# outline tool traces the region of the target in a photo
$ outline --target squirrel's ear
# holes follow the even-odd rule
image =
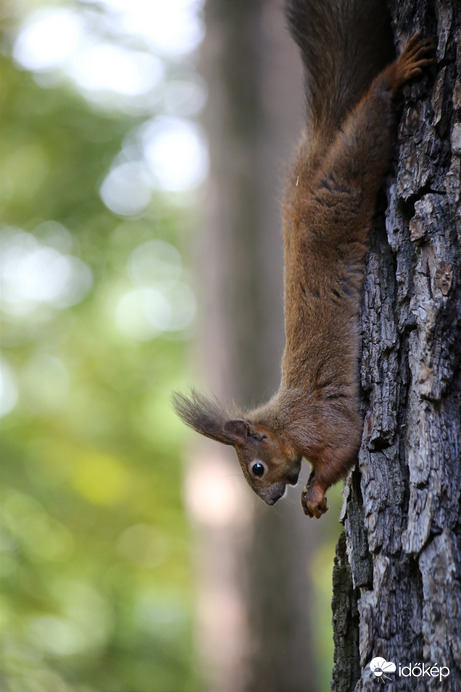
[[[244,444],[247,440],[250,433],[250,427],[247,421],[243,419],[235,419],[226,421],[223,430],[225,435],[230,439],[232,444]]]
[[[225,429],[227,422],[231,423],[235,421],[228,421],[229,414],[222,409],[216,401],[207,398],[193,389],[188,397],[177,392],[173,394],[173,404],[177,413],[185,423],[203,435],[210,438],[228,445],[235,445],[236,439],[232,431],[226,432]]]

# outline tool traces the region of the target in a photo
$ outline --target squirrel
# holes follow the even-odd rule
[[[389,21],[384,0],[287,0],[286,11],[290,32],[301,51],[305,74],[307,110],[306,126],[287,185],[283,207],[284,253],[284,304],[286,343],[282,360],[282,375],[279,390],[266,404],[245,413],[227,410],[217,402],[192,389],[189,395],[173,394],[174,407],[185,423],[207,437],[235,447],[243,474],[253,490],[270,506],[285,494],[287,485],[296,485],[303,457],[313,468],[300,499],[305,515],[318,518],[328,510],[325,491],[346,475],[356,460],[362,433],[362,421],[359,410],[359,314],[369,233],[378,191],[391,162],[397,97],[405,84],[422,74],[424,68],[432,63],[433,41],[414,35],[394,62]]]

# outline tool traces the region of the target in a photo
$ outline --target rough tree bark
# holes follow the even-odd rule
[[[345,532],[338,541],[334,572],[333,618],[335,643],[334,691],[346,692],[378,689],[378,681],[368,665],[375,656],[396,663],[397,669],[386,681],[386,690],[461,690],[461,464],[460,375],[461,323],[460,239],[461,85],[461,3],[457,0],[391,0],[390,4],[397,47],[416,31],[436,36],[438,65],[422,80],[408,87],[399,129],[394,172],[388,181],[385,217],[374,228],[368,262],[362,314],[363,351],[361,369],[365,421],[363,439],[357,466],[346,484],[342,514]],[[449,667],[450,675],[441,680],[432,673],[409,677],[399,676],[399,667],[420,663]]]

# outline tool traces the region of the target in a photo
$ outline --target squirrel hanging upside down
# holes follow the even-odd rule
[[[194,391],[188,396],[176,393],[173,401],[178,415],[199,433],[235,448],[244,475],[251,487],[270,506],[283,496],[287,485],[297,483],[302,457],[311,463],[313,469],[301,498],[305,515],[318,518],[327,510],[325,490],[345,476],[356,460],[361,438],[362,423],[359,411],[359,382],[358,369],[360,300],[369,235],[377,194],[390,163],[394,137],[395,98],[406,83],[419,76],[432,61],[433,40],[422,40],[417,34],[410,39],[398,59],[385,67],[390,57],[390,27],[384,0],[287,0],[287,18],[292,35],[300,48],[305,69],[307,100],[307,125],[287,187],[284,206],[284,298],[286,342],[282,363],[282,377],[279,391],[265,404],[244,414],[231,415],[215,401]]]

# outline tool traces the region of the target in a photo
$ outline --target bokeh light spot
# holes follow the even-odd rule
[[[83,27],[79,15],[68,9],[43,9],[31,14],[26,21],[16,41],[12,55],[19,64],[27,69],[36,71],[47,70],[58,66],[77,49],[82,39]]]
[[[163,289],[172,287],[178,280],[182,270],[182,263],[180,254],[171,244],[160,240],[152,240],[140,245],[133,250],[128,261],[128,272],[132,280],[139,285],[154,285]]]
[[[129,477],[121,462],[108,454],[89,453],[78,460],[72,474],[72,485],[82,496],[95,504],[106,506],[117,504],[127,494]]]
[[[7,228],[0,235],[2,255],[2,261],[0,269],[0,282],[2,293],[1,309],[10,314],[20,315],[29,313],[41,304],[49,304],[57,308],[69,307],[81,301],[91,289],[93,281],[91,272],[88,266],[78,258],[63,254],[53,247],[40,243],[34,236],[19,229]]]
[[[162,64],[158,59],[147,53],[129,50],[113,44],[103,42],[85,48],[79,55],[78,59],[73,61],[69,69],[69,73],[81,89],[93,91],[106,90],[115,92],[125,96],[137,96],[147,93],[158,85],[163,77],[164,72]]]
[[[142,163],[128,162],[119,165],[111,170],[101,185],[100,192],[101,197],[106,206],[112,211],[122,216],[129,216],[138,214],[144,210],[149,204],[151,196],[150,180],[145,167]]]
[[[161,189],[171,191],[183,191],[198,186],[206,177],[208,170],[208,152],[205,140],[198,126],[189,121],[178,118],[166,117],[160,117],[143,124],[140,129],[140,137],[146,161],[152,173],[156,186]]]

